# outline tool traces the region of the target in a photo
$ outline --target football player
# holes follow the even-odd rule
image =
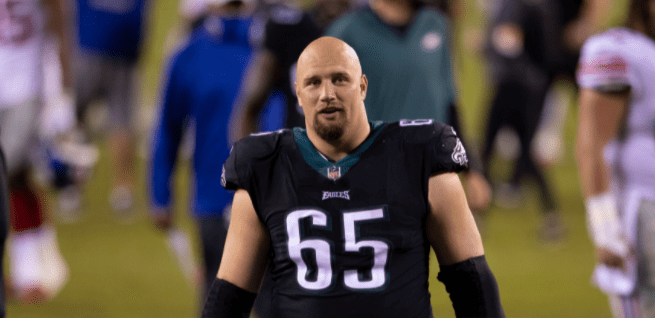
[[[132,119],[134,112],[133,106],[137,100],[136,96],[137,62],[139,58],[145,22],[144,15],[148,1],[142,0],[108,1],[90,0],[77,0],[77,16],[78,48],[75,63],[76,74],[75,99],[77,110],[77,123],[88,136],[91,130],[87,114],[91,103],[98,100],[106,99],[109,112],[109,132],[110,162],[112,166],[112,188],[109,198],[110,205],[119,217],[129,217],[133,202],[133,186],[135,146],[135,137]]]
[[[576,150],[580,179],[585,199],[588,228],[596,250],[597,264],[593,276],[594,283],[609,296],[612,309],[615,317],[655,317],[655,311],[655,196],[655,109],[655,82],[652,77],[655,71],[655,0],[631,0],[626,27],[615,28],[590,38],[582,48],[578,77],[580,87],[578,127]]]
[[[441,267],[438,278],[445,284],[458,317],[504,317],[495,279],[486,262],[481,239],[456,172],[464,170],[467,164],[466,152],[451,127],[431,120],[407,120],[391,123],[369,122],[364,105],[368,84],[355,51],[343,41],[330,37],[322,37],[311,43],[298,58],[296,94],[305,114],[306,130],[298,128],[254,135],[236,142],[224,166],[223,183],[226,188],[236,190],[223,260],[206,302],[202,317],[241,317],[249,313],[266,267],[266,255],[272,251],[271,270],[274,282],[272,306],[273,317],[432,317],[428,284],[428,261],[430,246],[434,249]]]
[[[195,127],[193,156],[194,188],[192,213],[197,221],[205,270],[203,279],[204,291],[208,290],[217,273],[223,252],[232,195],[222,187],[217,176],[221,174],[221,166],[216,162],[223,162],[228,158],[230,147],[228,140],[228,118],[247,64],[261,40],[263,24],[258,22],[252,14],[255,3],[251,1],[207,0],[208,10],[206,19],[172,57],[166,81],[163,102],[154,134],[150,168],[151,218],[156,226],[167,233],[169,245],[175,253],[185,276],[193,281],[197,268],[190,257],[189,241],[184,233],[173,225],[173,205],[174,197],[171,190],[173,177],[183,133],[192,121]],[[282,101],[277,100],[277,109],[283,108]],[[279,117],[278,113],[271,116]]]
[[[70,68],[70,41],[67,30],[67,24],[69,20],[64,2],[59,0],[1,0],[0,6],[0,145],[6,157],[6,164],[9,180],[12,233],[8,249],[9,257],[11,284],[17,298],[26,303],[32,303],[49,299],[57,293],[67,279],[67,270],[57,247],[53,228],[45,225],[44,208],[39,191],[30,179],[32,164],[33,146],[37,144],[39,123],[38,118],[42,110],[43,98],[43,49],[48,32],[58,40],[63,76],[63,85],[67,92],[71,90],[72,78]]]

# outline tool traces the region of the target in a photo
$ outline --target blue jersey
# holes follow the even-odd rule
[[[77,0],[77,23],[79,44],[83,49],[102,54],[109,57],[133,61],[137,60],[143,28],[143,14],[145,10],[146,0]]]
[[[182,134],[189,119],[195,121],[196,135],[193,163],[194,177],[194,210],[197,217],[201,218],[210,216],[221,215],[225,207],[231,203],[233,194],[221,186],[221,164],[229,157],[228,126],[233,104],[239,90],[241,80],[254,48],[252,35],[262,34],[254,29],[259,25],[248,18],[225,20],[211,17],[200,29],[193,34],[187,43],[171,60],[169,75],[164,97],[162,111],[154,138],[154,144],[151,168],[151,203],[156,206],[167,206],[170,202],[170,182],[175,163]],[[281,126],[283,115],[278,112],[271,112],[270,116],[278,119],[277,125]],[[276,101],[277,110],[284,109],[284,99]]]

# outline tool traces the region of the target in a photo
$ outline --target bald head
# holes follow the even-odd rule
[[[340,65],[352,72],[356,76],[360,76],[362,72],[360,61],[354,49],[342,40],[332,37],[325,36],[317,39],[312,42],[304,49],[299,58],[297,64],[297,79],[301,79],[308,67],[335,65]]]
[[[303,110],[309,138],[316,144],[317,140],[344,145],[358,145],[361,138],[365,138],[370,128],[366,117],[364,101],[368,85],[368,81],[362,71],[359,59],[354,49],[341,40],[331,37],[321,37],[308,45],[300,56],[297,63],[295,87],[299,104]]]

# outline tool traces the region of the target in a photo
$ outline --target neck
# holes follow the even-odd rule
[[[369,124],[365,118],[360,123],[350,129],[344,131],[342,137],[334,141],[327,141],[319,137],[313,129],[307,129],[308,137],[317,150],[325,156],[334,161],[338,161],[342,159],[364,142],[370,133],[371,129]]]
[[[407,25],[413,16],[415,10],[410,1],[400,0],[370,0],[370,8],[387,24],[395,26],[402,26]]]

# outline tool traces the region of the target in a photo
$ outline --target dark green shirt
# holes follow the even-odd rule
[[[433,119],[440,122],[448,122],[448,108],[455,98],[455,91],[452,74],[450,52],[450,32],[447,18],[437,11],[430,9],[420,9],[405,28],[395,28],[386,24],[368,7],[338,19],[327,31],[326,34],[343,40],[354,48],[359,57],[363,71],[370,82],[365,102],[369,120],[394,121],[405,119]]]

